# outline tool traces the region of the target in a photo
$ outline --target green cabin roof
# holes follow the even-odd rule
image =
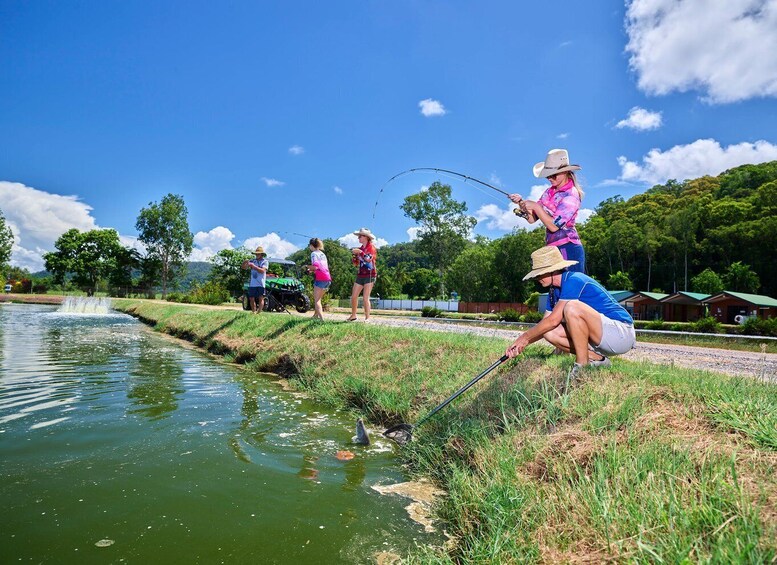
[[[716,302],[725,295],[728,295],[760,307],[777,307],[777,300],[768,296],[752,294],[727,291],[723,291],[723,292],[716,294],[705,300],[707,302]]]

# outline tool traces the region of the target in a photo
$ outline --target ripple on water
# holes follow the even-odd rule
[[[32,430],[46,427],[60,423],[69,419],[69,417],[56,418],[56,419],[39,422],[30,426],[29,429]]]

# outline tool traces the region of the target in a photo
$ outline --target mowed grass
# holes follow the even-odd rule
[[[421,547],[403,561],[413,563],[500,563],[594,561],[670,563],[767,563],[777,561],[777,387],[754,380],[617,360],[611,370],[591,370],[568,395],[558,392],[571,358],[551,355],[546,348],[532,347],[524,356],[503,366],[414,432],[415,441],[399,450],[411,474],[430,477],[448,493],[435,509],[456,542],[445,548]],[[508,342],[500,339],[343,323],[322,323],[281,314],[254,316],[241,312],[123,301],[116,305],[156,325],[160,330],[186,338],[232,361],[280,372],[321,401],[354,409],[378,427],[416,420],[500,356]]]

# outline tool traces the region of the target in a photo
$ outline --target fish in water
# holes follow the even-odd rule
[[[353,443],[361,445],[370,445],[370,439],[367,431],[361,418],[358,418],[356,424],[356,435],[352,439]]]

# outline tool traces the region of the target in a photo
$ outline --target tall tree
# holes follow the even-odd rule
[[[11,254],[13,242],[13,233],[10,227],[6,222],[1,209],[0,211],[0,278],[4,277],[4,276]]]
[[[451,186],[435,181],[429,188],[405,198],[401,207],[406,217],[413,219],[420,228],[418,248],[429,257],[432,264],[439,272],[440,294],[444,296],[444,272],[455,259],[457,254],[465,247],[467,239],[477,222],[475,218],[466,214],[467,207],[465,202],[459,202],[452,198]]]
[[[185,265],[185,261],[192,251],[193,245],[193,237],[188,224],[188,212],[182,196],[169,194],[162,198],[161,203],[149,203],[148,207],[142,209],[137,219],[136,226],[138,233],[138,238],[146,247],[146,259],[157,261],[160,269],[162,288],[162,297],[166,298],[168,283]]]
[[[439,290],[440,281],[438,272],[430,269],[418,268],[411,273],[410,282],[406,283],[402,289],[409,297],[424,300],[432,299]]]
[[[510,234],[496,240],[492,243],[494,250],[494,273],[497,279],[496,284],[499,291],[492,300],[515,302],[523,302],[536,287],[535,280],[523,281],[524,275],[531,270],[531,253],[544,245],[545,232],[541,229],[536,229],[531,231],[517,230]]]
[[[457,291],[461,299],[465,301],[474,301],[485,302],[499,300],[500,290],[495,261],[495,243],[482,243],[473,245],[460,253],[447,272],[449,288]]]
[[[239,248],[237,249],[225,249],[218,252],[210,259],[213,264],[213,268],[210,273],[209,278],[211,281],[219,283],[229,291],[233,297],[240,296],[243,292],[243,285],[247,278],[247,272],[241,267],[244,261],[252,259],[254,255],[251,251],[245,248]]]
[[[730,265],[728,270],[723,279],[726,289],[737,292],[753,293],[757,293],[760,286],[760,281],[758,275],[747,265],[740,262],[735,262]]]
[[[710,268],[707,268],[696,276],[691,279],[691,288],[693,292],[707,294],[711,295],[719,293],[725,289],[724,285],[720,277]]]
[[[81,232],[74,228],[64,233],[55,243],[56,252],[44,253],[45,268],[52,273],[56,283],[63,284],[68,275],[72,276],[72,281],[90,296],[94,294],[100,281],[116,275],[117,269],[125,268],[126,250],[120,243],[118,233],[112,229],[100,229]]]
[[[618,271],[608,277],[606,288],[610,290],[623,290],[632,291],[634,286],[628,274],[621,271]]]

